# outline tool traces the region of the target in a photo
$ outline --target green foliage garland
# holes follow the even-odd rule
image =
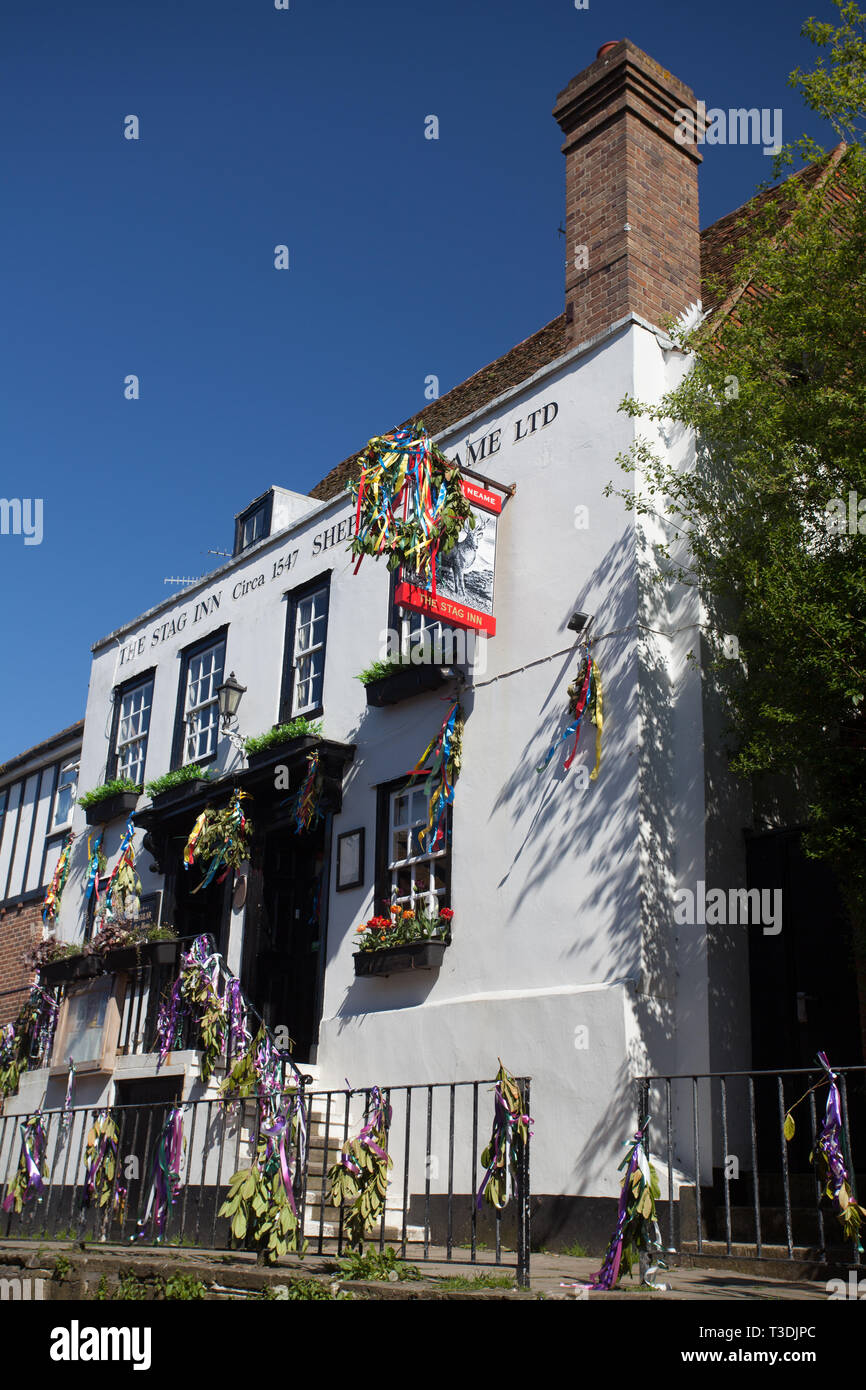
[[[455,546],[464,527],[475,527],[470,504],[462,491],[460,469],[430,441],[421,421],[407,429],[371,439],[361,458],[358,473],[348,484],[356,505],[358,524],[348,548],[360,560],[366,554],[375,558],[383,554],[391,571],[401,565],[422,577],[432,572],[435,554],[445,555]],[[403,496],[406,486],[411,490],[407,517],[403,517]]]
[[[289,1252],[305,1254],[308,1242],[300,1246],[300,1225],[298,1217],[292,1207],[282,1178],[278,1153],[274,1149],[269,1156],[267,1140],[260,1139],[257,1146],[256,1159],[250,1167],[238,1170],[230,1180],[228,1195],[218,1214],[230,1221],[232,1236],[239,1246],[250,1242],[263,1257],[265,1263],[272,1264]]]
[[[385,1104],[377,1087],[370,1092],[371,1116],[357,1137],[344,1146],[337,1161],[329,1171],[331,1205],[344,1208],[344,1227],[349,1245],[362,1250],[364,1237],[384,1211],[388,1182],[388,1174],[393,1162],[387,1151],[390,1107]]]

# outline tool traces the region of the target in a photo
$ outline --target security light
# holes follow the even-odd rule
[[[585,632],[594,621],[594,615],[590,615],[582,612],[574,612],[567,625],[568,630],[574,631],[578,634]]]

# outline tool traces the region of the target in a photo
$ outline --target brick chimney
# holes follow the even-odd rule
[[[684,124],[674,118],[678,110],[697,108],[693,92],[627,39],[601,47],[598,58],[560,93],[553,113],[566,137],[562,148],[566,158],[566,311],[568,348],[590,338],[632,311],[658,327],[666,316],[677,315],[700,296],[700,255],[697,172],[701,158],[696,143],[677,143],[674,132]]]

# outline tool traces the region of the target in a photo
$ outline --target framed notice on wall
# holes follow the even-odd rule
[[[119,1031],[121,1003],[126,977],[113,974],[99,977],[83,984],[70,987],[60,1009],[52,1056],[51,1075],[66,1074],[70,1057],[78,1072],[110,1073],[114,1069]]]
[[[438,618],[445,624],[494,635],[497,627],[493,607],[495,555],[498,518],[502,509],[502,496],[464,477],[461,488],[471,504],[475,525],[463,529],[456,544],[449,553],[436,559],[436,594],[434,598],[429,580],[404,569],[398,570],[394,601],[400,606]]]

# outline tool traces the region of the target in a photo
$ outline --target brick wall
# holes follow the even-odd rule
[[[42,924],[41,915],[42,899],[36,902],[6,908],[0,907],[0,1024],[12,1021],[27,998],[28,991],[36,976],[25,967],[22,961],[22,955],[42,938]]]
[[[571,82],[558,98],[553,112],[565,135],[566,177],[566,345],[576,346],[633,311],[659,327],[667,316],[675,316],[700,296],[700,248],[697,169],[701,158],[695,143],[677,144],[678,109],[696,110],[693,92],[626,39],[610,48]]]

